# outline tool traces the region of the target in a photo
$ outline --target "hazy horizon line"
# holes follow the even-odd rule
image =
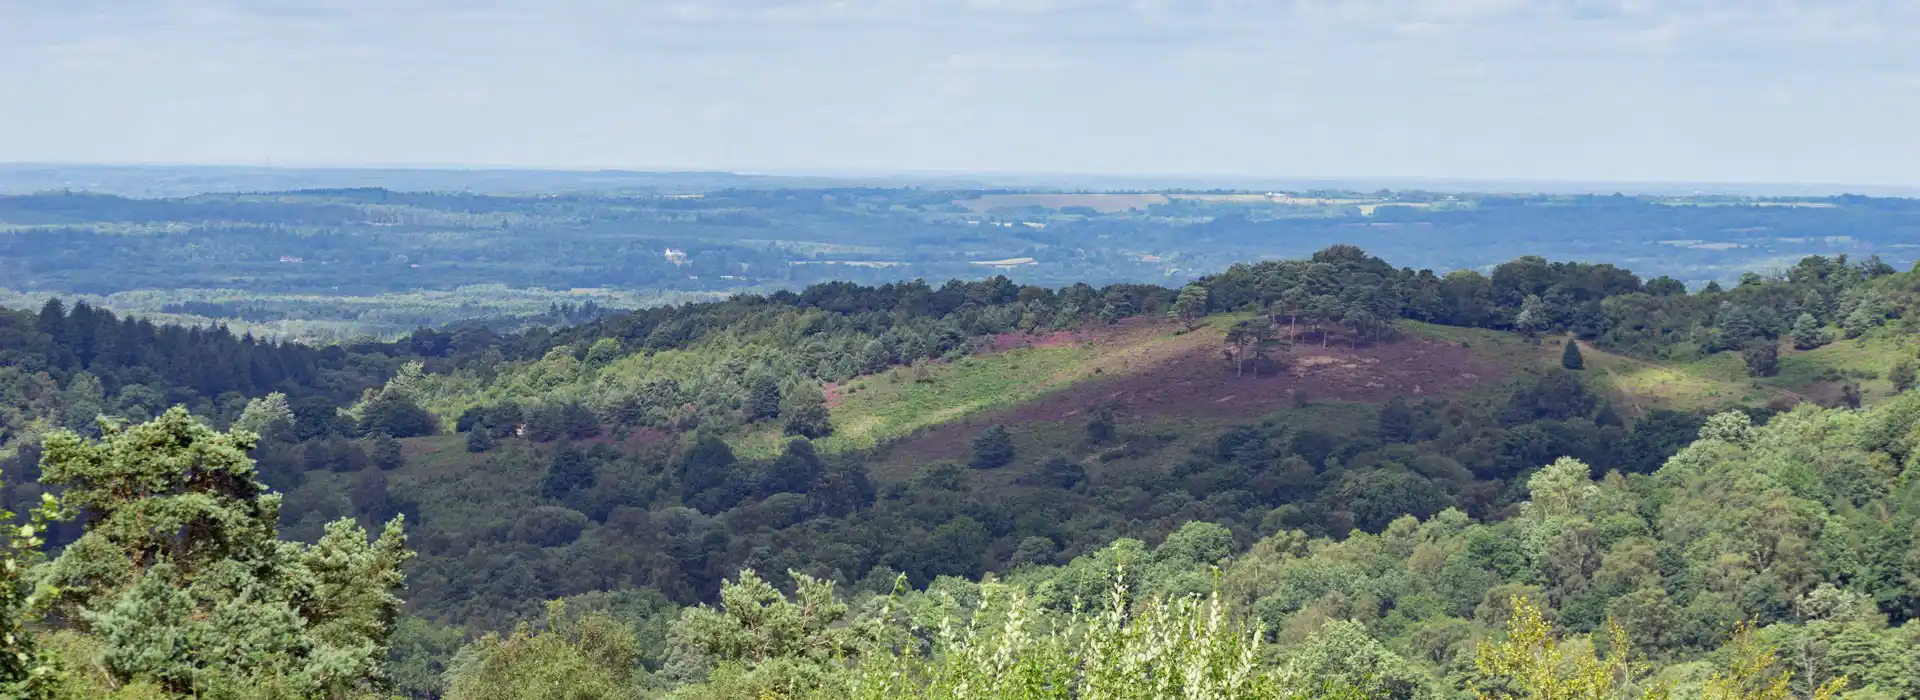
[[[0,170],[47,169],[155,169],[298,172],[525,173],[553,174],[708,175],[794,179],[814,178],[848,180],[977,180],[980,186],[1031,189],[1037,187],[1070,187],[1066,182],[1042,183],[1046,180],[1103,181],[1117,189],[1260,189],[1294,185],[1370,185],[1385,189],[1417,189],[1466,193],[1570,193],[1584,187],[1597,194],[1656,194],[1638,188],[1694,188],[1707,195],[1778,196],[1829,196],[1893,192],[1875,196],[1920,197],[1920,184],[1877,182],[1788,181],[1763,180],[1733,181],[1666,179],[1622,180],[1599,178],[1534,178],[1463,175],[1363,175],[1359,176],[1191,172],[1093,172],[1050,170],[965,170],[846,167],[790,168],[651,165],[633,166],[470,164],[372,162],[364,163],[222,163],[188,162],[0,160]],[[1435,189],[1435,185],[1464,186],[1509,185],[1518,189]],[[1786,195],[1744,194],[1738,190],[1794,191]],[[1714,188],[1730,188],[1737,191],[1709,191]]]

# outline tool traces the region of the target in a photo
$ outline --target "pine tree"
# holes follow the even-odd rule
[[[208,697],[338,697],[379,688],[390,635],[400,610],[401,564],[409,558],[400,517],[388,523],[376,542],[349,518],[333,522],[313,546],[276,539],[280,496],[268,493],[247,454],[255,439],[251,433],[219,433],[175,407],[149,423],[110,431],[97,443],[63,430],[46,437],[42,482],[64,488],[58,507],[61,518],[83,517],[87,531],[44,568],[40,583],[53,593],[52,612],[76,623],[102,643],[101,668],[117,684],[143,680],[175,694]]]
[[[1795,348],[1801,350],[1810,350],[1821,346],[1830,341],[1826,328],[1820,324],[1812,314],[1803,312],[1796,319],[1790,332],[1794,340]]]
[[[1885,321],[1885,309],[1878,295],[1869,292],[1861,294],[1851,310],[1842,321],[1843,330],[1847,338],[1857,338]]]
[[[1197,327],[1199,319],[1205,316],[1209,301],[1208,291],[1206,287],[1197,283],[1187,285],[1180,290],[1169,314],[1181,322],[1189,331]]]
[[[1578,342],[1573,339],[1569,339],[1565,342],[1561,360],[1563,368],[1570,370],[1584,370],[1584,360]]]

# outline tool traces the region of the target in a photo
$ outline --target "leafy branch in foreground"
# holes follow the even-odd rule
[[[900,698],[1081,698],[1111,700],[1162,698],[1229,699],[1370,698],[1371,670],[1315,668],[1310,674],[1292,664],[1272,665],[1262,655],[1261,631],[1233,621],[1219,595],[1204,599],[1192,596],[1150,599],[1130,609],[1127,585],[1117,580],[1100,612],[1077,611],[1065,616],[1049,614],[1018,587],[994,583],[982,585],[979,607],[962,622],[953,613],[943,616],[934,632],[930,652],[897,651],[872,658],[860,666],[843,697],[877,700]]]

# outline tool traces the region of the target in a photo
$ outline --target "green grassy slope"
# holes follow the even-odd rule
[[[880,449],[873,476],[880,484],[904,480],[932,461],[964,458],[969,439],[988,426],[1005,423],[1013,432],[1023,463],[1037,462],[1037,455],[1078,451],[1086,420],[1080,413],[1123,390],[1197,371],[1194,364],[1211,362],[1226,328],[1244,316],[1223,313],[1191,333],[1152,319],[1094,333],[1040,335],[1001,343],[1013,348],[915,368],[898,367],[828,387],[834,434],[816,443],[823,454]],[[1619,355],[1581,343],[1588,368],[1580,375],[1593,389],[1611,395],[1622,412],[1638,416],[1655,409],[1706,410],[1742,405],[1759,406],[1782,399],[1832,401],[1841,381],[1858,381],[1868,402],[1891,395],[1884,369],[1915,351],[1912,338],[1885,327],[1858,340],[1842,340],[1808,352],[1783,351],[1778,377],[1748,378],[1737,354],[1722,353],[1689,363],[1657,363]],[[1089,471],[1121,467],[1174,447],[1195,445],[1227,426],[1254,421],[1299,421],[1333,429],[1370,422],[1380,396],[1325,392],[1295,404],[1221,404],[1190,413],[1128,416],[1131,442],[1086,456]],[[1559,365],[1559,338],[1534,343],[1512,333],[1401,321],[1402,343],[1433,343],[1463,347],[1477,379],[1441,395],[1469,403],[1502,400],[1513,383]],[[714,359],[753,353],[749,348],[728,343],[704,360],[699,350],[636,354],[563,378],[534,368],[481,394],[549,390],[564,395],[588,387],[635,386],[643,379],[709,371]],[[466,485],[421,481],[422,492],[523,491],[476,475],[487,473],[485,456],[468,455],[451,436],[410,442],[424,460],[406,479],[480,481]],[[741,458],[768,458],[777,453],[785,438],[772,426],[728,437]],[[1321,356],[1362,358],[1362,362],[1381,348],[1319,348],[1306,344],[1285,355],[1292,359]],[[989,482],[1011,482],[1023,471],[1017,467],[976,476]],[[442,405],[461,403],[457,391],[439,396]],[[498,476],[519,485],[538,475]]]

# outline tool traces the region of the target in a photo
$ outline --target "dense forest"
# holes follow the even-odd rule
[[[1782,272],[1697,288],[1611,266],[1520,258],[1483,272],[1399,269],[1350,245],[1298,259],[1235,266],[1180,287],[1128,284],[1043,288],[1009,280],[820,285],[714,301],[575,315],[573,322],[508,331],[481,323],[417,331],[392,341],[313,345],[123,317],[81,301],[0,313],[0,456],[9,508],[41,526],[15,542],[7,611],[24,659],[5,683],[55,696],[343,697],[391,692],[424,697],[618,697],[661,693],[685,697],[1092,694],[1246,697],[1616,697],[1670,683],[1679,697],[1753,697],[1777,680],[1794,696],[1911,697],[1920,686],[1912,618],[1920,612],[1920,504],[1912,487],[1913,357],[1836,378],[1833,400],[1739,406],[1740,411],[1629,411],[1586,370],[1580,346],[1654,362],[1732,356],[1755,377],[1776,372],[1784,353],[1907,336],[1920,277],[1874,258],[1808,257]],[[1221,375],[1274,376],[1305,348],[1392,346],[1409,322],[1499,331],[1555,347],[1559,367],[1512,376],[1470,396],[1405,397],[1363,407],[1299,397],[1299,409],[1210,427],[1202,440],[1111,405],[1087,405],[1069,433],[1038,438],[994,422],[970,425],[964,458],[926,460],[902,478],[881,475],[891,444],[855,442],[828,394],[865,377],[910,383],[989,354],[996,339],[1145,324],[1218,337]],[[1532,684],[1600,684],[1611,685],[1556,696]],[[1885,375],[1896,393],[1874,396],[1858,383]],[[237,626],[264,615],[280,622],[239,636]]]
[[[0,681],[13,697],[377,697],[395,687],[456,698],[1075,697],[1912,698],[1920,689],[1920,505],[1912,477],[1920,397],[1910,394],[1866,411],[1801,407],[1758,426],[1739,411],[1711,416],[1694,440],[1651,474],[1622,475],[1564,456],[1531,473],[1509,515],[1485,520],[1451,508],[1334,539],[1280,526],[1244,547],[1231,527],[1193,519],[1152,544],[1126,537],[1066,562],[1028,561],[976,581],[947,576],[913,587],[907,575],[871,578],[840,594],[833,583],[793,570],[790,594],[748,569],[723,584],[715,605],[680,608],[645,589],[556,599],[541,617],[470,641],[397,621],[407,548],[399,517],[375,541],[346,519],[311,546],[271,539],[279,496],[265,494],[246,456],[253,432],[216,433],[178,410],[93,443],[68,431],[49,436],[44,480],[67,488],[34,519],[85,518],[86,534],[41,565],[32,526],[15,535],[4,569],[7,652]],[[414,655],[437,644],[460,649],[444,666],[422,666]],[[176,536],[147,518],[192,525]]]

